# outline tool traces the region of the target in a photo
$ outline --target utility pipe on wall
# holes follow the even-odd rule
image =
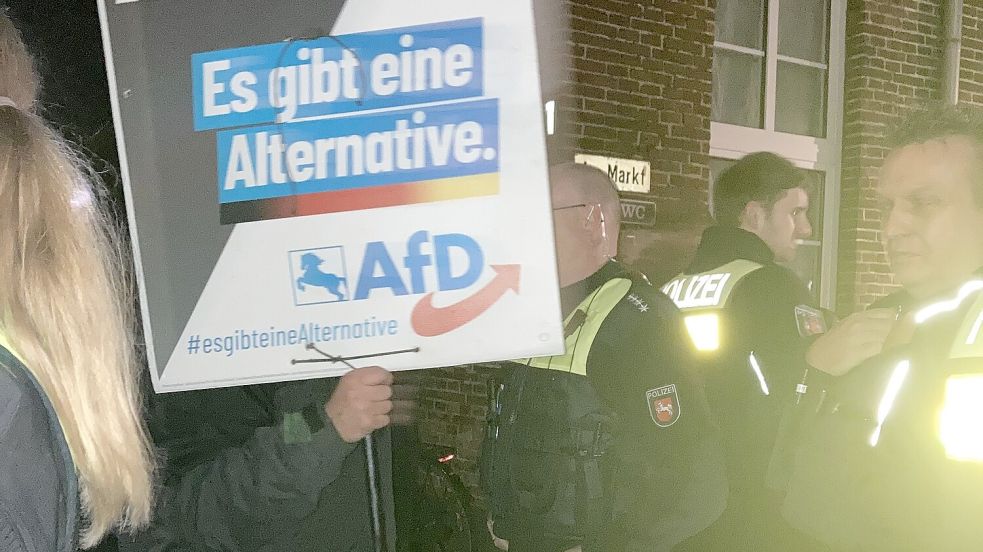
[[[943,60],[943,71],[941,81],[941,90],[942,100],[949,104],[954,105],[958,104],[961,42],[962,31],[963,0],[949,0],[945,5],[943,34],[945,50]]]

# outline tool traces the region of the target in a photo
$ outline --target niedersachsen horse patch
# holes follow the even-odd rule
[[[675,384],[672,384],[649,390],[646,393],[647,402],[651,417],[657,426],[665,428],[670,426],[677,422],[681,413],[680,406]]]
[[[822,312],[806,305],[797,305],[794,309],[797,325],[800,336],[805,337],[809,337],[822,334],[827,331],[825,319]]]

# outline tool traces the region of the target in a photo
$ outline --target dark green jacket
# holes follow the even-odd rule
[[[226,388],[158,395],[151,400],[150,425],[155,441],[165,454],[164,484],[152,527],[135,539],[119,543],[122,552],[192,551],[197,552],[371,552],[372,548],[364,446],[343,442],[321,409],[332,391],[334,380],[311,381]],[[389,536],[394,536],[395,525],[392,521],[391,468],[388,432],[377,433],[377,447],[382,473],[381,489]]]

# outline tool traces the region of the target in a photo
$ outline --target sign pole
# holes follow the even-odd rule
[[[368,486],[370,502],[373,544],[375,552],[383,552],[387,549],[385,543],[385,528],[382,520],[379,497],[377,466],[375,451],[373,434],[370,434],[364,437],[365,452],[367,465]]]

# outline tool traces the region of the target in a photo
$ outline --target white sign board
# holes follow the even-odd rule
[[[99,1],[116,124],[139,279],[150,368],[158,392],[339,375],[348,369],[339,357],[356,366],[379,364],[393,371],[560,353],[563,346],[531,2],[515,1],[505,10],[497,0],[365,1],[289,0],[270,8],[269,0],[226,2],[164,0],[117,5]]]
[[[575,162],[592,166],[604,171],[616,185],[619,191],[627,192],[648,193],[651,187],[650,163],[646,161],[633,160],[585,154],[575,154]]]

